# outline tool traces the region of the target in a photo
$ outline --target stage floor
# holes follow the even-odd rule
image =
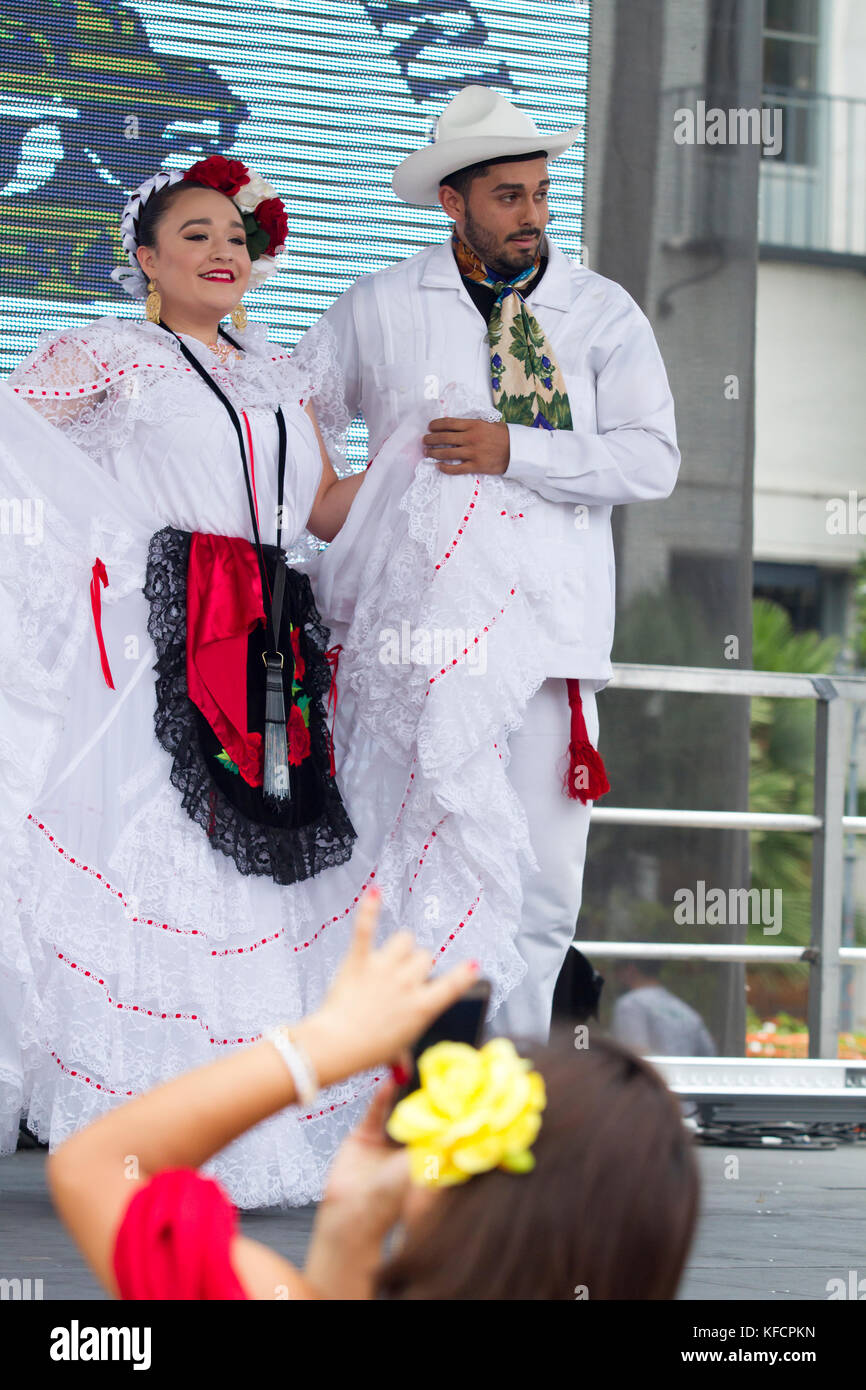
[[[866,1155],[862,1147],[841,1145],[832,1151],[757,1150],[728,1147],[699,1149],[703,1186],[703,1209],[699,1229],[678,1297],[688,1300],[826,1301],[829,1281],[840,1278],[848,1289],[851,1270],[866,1280]],[[0,1160],[0,1277],[42,1278],[45,1300],[105,1298],[53,1214],[43,1181],[44,1150],[27,1149]],[[243,1213],[244,1233],[269,1244],[297,1264],[302,1264],[315,1209]]]

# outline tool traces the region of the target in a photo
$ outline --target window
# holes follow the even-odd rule
[[[781,155],[773,157],[787,163],[815,164],[816,107],[810,99],[817,89],[820,0],[766,0],[763,39],[763,84],[766,95],[782,97],[784,136]]]

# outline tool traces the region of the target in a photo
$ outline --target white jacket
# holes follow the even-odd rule
[[[648,319],[622,286],[572,261],[546,238],[547,269],[526,300],[547,336],[566,381],[574,425],[573,431],[551,431],[510,423],[510,461],[504,477],[518,480],[544,498],[548,541],[561,558],[558,602],[568,615],[568,639],[552,652],[548,675],[592,678],[604,682],[610,677],[615,603],[614,555],[610,519],[612,505],[670,496],[679,468],[673,403],[665,368]],[[362,414],[368,428],[371,459],[410,408],[429,402],[434,419],[441,390],[452,381],[491,401],[487,325],[464,287],[448,239],[382,271],[364,275],[331,305],[324,317],[334,329],[345,380],[345,403],[352,416]]]

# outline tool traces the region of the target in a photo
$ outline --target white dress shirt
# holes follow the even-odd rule
[[[647,317],[622,286],[570,260],[547,237],[541,251],[550,258],[544,274],[525,299],[544,331],[566,381],[574,429],[554,431],[509,423],[510,459],[505,476],[526,485],[546,501],[546,543],[559,558],[560,581],[555,601],[562,616],[560,641],[551,650],[549,675],[609,679],[615,603],[613,546],[610,519],[612,505],[668,497],[674,487],[679,466],[673,402],[663,361]],[[323,316],[335,330],[348,411],[363,415],[368,428],[371,458],[410,411],[430,402],[430,419],[438,414],[438,399],[444,387],[454,382],[491,404],[487,324],[466,290],[448,239],[382,271],[360,277]]]

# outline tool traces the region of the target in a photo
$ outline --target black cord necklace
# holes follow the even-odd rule
[[[261,582],[263,606],[270,635],[271,649],[262,654],[266,671],[265,692],[265,738],[263,794],[276,803],[283,803],[290,798],[290,787],[283,678],[284,655],[279,643],[286,575],[285,555],[281,550],[282,515],[287,445],[286,425],[281,405],[275,412],[278,430],[277,557],[273,595],[270,590],[240,418],[234,406],[207,370],[176,333],[160,317],[159,326],[174,337],[183,356],[222,403],[232,421],[239,445]],[[239,351],[244,351],[220,325],[217,332]]]

